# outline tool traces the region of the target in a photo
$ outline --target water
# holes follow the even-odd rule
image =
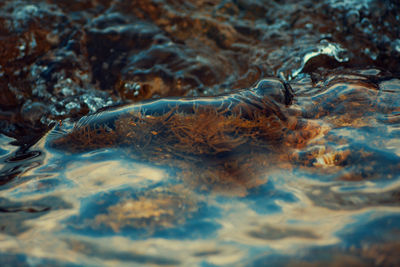
[[[5,1],[0,4],[1,33],[0,81],[2,88],[0,100],[0,262],[2,266],[318,266],[399,266],[400,200],[400,75],[398,45],[400,9],[395,1],[302,1],[277,3],[270,1],[210,1],[181,3],[177,1],[100,1],[96,4],[77,1]]]

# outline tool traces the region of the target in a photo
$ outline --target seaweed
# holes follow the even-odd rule
[[[84,126],[80,127],[75,126],[70,133],[64,135],[60,135],[60,137],[51,141],[52,147],[65,150],[72,152],[78,152],[96,150],[96,149],[112,147],[116,144],[117,137],[114,131],[108,127],[100,125],[97,125],[91,128],[88,124]]]
[[[215,155],[234,150],[246,144],[253,146],[271,147],[282,142],[282,137],[289,127],[288,117],[284,110],[284,105],[291,102],[292,95],[287,86],[278,79],[266,79],[250,90],[240,90],[226,95],[188,99],[164,99],[137,104],[110,111],[105,111],[82,119],[66,134],[62,134],[57,138],[50,140],[50,146],[71,151],[88,151],[104,147],[112,147],[129,146],[134,152],[157,153],[162,153],[202,155]]]
[[[239,194],[244,194],[246,190],[266,181],[263,177],[265,170],[275,160],[273,154],[286,154],[292,148],[300,148],[306,145],[309,140],[321,133],[321,126],[315,122],[305,121],[289,115],[286,105],[291,103],[293,96],[290,87],[277,79],[262,80],[256,87],[249,90],[240,90],[229,94],[212,97],[169,99],[163,99],[130,105],[119,109],[107,111],[81,119],[70,132],[49,142],[53,148],[63,149],[73,152],[79,152],[111,147],[121,149],[128,156],[137,160],[151,162],[156,164],[172,166],[181,170],[177,175],[186,183],[201,189],[238,189]]]

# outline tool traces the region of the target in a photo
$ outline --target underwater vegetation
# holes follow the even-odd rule
[[[143,151],[165,150],[171,153],[185,153],[198,155],[217,154],[230,151],[246,143],[260,139],[272,145],[278,144],[286,129],[290,128],[288,117],[282,108],[292,102],[293,92],[285,84],[276,79],[262,80],[257,86],[249,90],[242,90],[229,94],[213,97],[178,99],[164,99],[131,105],[115,110],[105,111],[83,118],[63,133],[63,127],[57,127],[49,134],[55,136],[54,140],[50,142],[50,146],[76,151],[89,150],[105,147],[124,146]]]
[[[379,105],[378,93],[381,99],[385,94],[379,87],[379,80],[385,84],[387,78],[383,76],[378,80],[367,75],[344,73],[333,78],[327,77],[324,83],[316,83],[316,88],[320,87],[322,92],[306,99],[299,91],[296,96],[289,84],[274,78],[262,80],[253,89],[245,89],[219,96],[211,97],[159,99],[107,110],[83,118],[76,122],[58,125],[45,136],[48,148],[74,153],[79,153],[108,148],[120,148],[127,157],[160,165],[167,165],[182,168],[182,178],[191,184],[202,183],[202,189],[214,184],[228,192],[233,184],[251,188],[261,182],[252,179],[261,175],[270,165],[290,163],[305,168],[323,168],[330,165],[330,172],[335,173],[344,166],[351,165],[365,178],[375,176],[364,170],[363,163],[367,159],[373,166],[378,158],[371,160],[376,156],[356,144],[351,145],[347,138],[337,137],[330,132],[348,126],[355,128],[366,127],[374,124],[378,113],[393,112],[397,107],[383,109]],[[358,180],[363,178],[348,174],[344,174],[343,179]],[[399,166],[393,162],[393,168],[397,170]]]
[[[100,112],[81,119],[71,125],[57,125],[46,137],[49,148],[72,152],[87,152],[92,150],[110,148],[120,148],[129,157],[139,160],[145,160],[158,164],[167,164],[184,168],[182,174],[189,183],[197,183],[202,180],[203,186],[214,184],[228,192],[232,183],[247,187],[255,186],[258,182],[254,181],[273,160],[268,158],[274,152],[283,151],[289,147],[302,147],[313,137],[319,134],[321,126],[290,116],[287,110],[293,99],[293,92],[290,85],[279,80],[271,78],[260,81],[254,88],[241,90],[220,96],[155,100]],[[203,169],[200,176],[200,172],[198,168]],[[193,173],[187,172],[192,169]]]

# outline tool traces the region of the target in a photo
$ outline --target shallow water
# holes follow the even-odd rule
[[[302,1],[277,3],[269,1],[137,1],[99,1],[95,4],[76,1],[6,1],[0,4],[1,34],[0,81],[3,89],[0,101],[0,261],[2,266],[299,266],[395,266],[400,264],[400,116],[400,81],[399,6],[394,1]]]

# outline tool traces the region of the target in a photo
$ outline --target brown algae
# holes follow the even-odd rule
[[[291,117],[287,111],[287,107],[292,101],[293,95],[290,86],[278,79],[272,78],[263,80],[250,90],[240,90],[229,94],[213,97],[169,99],[162,99],[132,105],[82,118],[69,130],[62,126],[58,126],[50,132],[48,145],[52,148],[72,152],[82,152],[105,148],[118,148],[132,158],[175,167],[183,171],[177,175],[187,183],[202,190],[212,188],[218,191],[229,191],[242,195],[249,189],[266,181],[262,176],[266,168],[279,161],[277,157],[272,155],[278,152],[286,152],[288,147],[298,148],[303,146],[319,132],[320,126]],[[302,134],[301,129],[305,130]]]
[[[254,89],[238,91],[227,95],[189,99],[162,99],[128,106],[110,111],[106,111],[81,119],[69,131],[59,126],[50,133],[50,147],[73,152],[89,151],[100,148],[115,147],[128,147],[133,153],[144,154],[151,157],[167,153],[177,156],[188,155],[215,155],[235,150],[246,144],[255,148],[266,147],[270,150],[282,143],[283,137],[290,127],[288,116],[284,110],[284,106],[290,103],[293,95],[289,87],[277,79],[262,80]]]

